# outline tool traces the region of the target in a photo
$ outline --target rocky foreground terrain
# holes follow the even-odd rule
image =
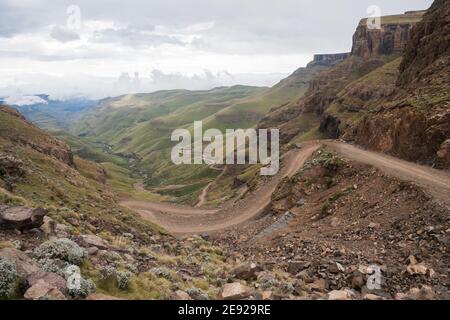
[[[258,275],[258,280],[262,277],[271,283],[282,286],[272,294],[281,299],[289,294],[302,299],[327,299],[337,297],[341,299],[448,299],[448,244],[450,233],[450,213],[447,204],[433,198],[415,185],[394,178],[373,167],[348,160],[325,148],[320,148],[296,175],[280,184],[273,196],[270,210],[273,214],[215,236],[217,242],[235,252],[237,259],[244,261],[253,261],[266,270],[281,270],[288,273],[282,281],[265,272]],[[367,281],[372,273],[371,266],[379,266],[382,275],[380,288],[374,289],[369,286]]]
[[[300,70],[282,86],[297,87],[302,74],[308,77],[304,96],[274,109],[259,123],[259,127],[278,127],[282,133],[283,151],[304,148],[304,141],[322,138],[341,138],[365,147],[440,168],[441,188],[434,189],[345,156],[325,142],[316,142],[319,146],[295,174],[282,179],[271,196],[269,205],[261,214],[242,224],[217,232],[173,236],[158,226],[119,204],[123,197],[153,197],[142,187],[130,194],[127,185],[131,183],[119,169],[74,156],[70,147],[27,121],[16,110],[0,105],[0,299],[60,300],[71,299],[176,299],[185,300],[224,299],[295,299],[364,300],[405,299],[422,300],[449,299],[449,277],[450,199],[446,192],[450,157],[449,133],[449,1],[436,0],[430,10],[385,18],[382,31],[372,32],[359,25],[351,54],[318,55],[311,66]],[[249,192],[255,192],[268,181],[233,172],[236,176],[223,175],[223,181],[233,180],[232,186]]]
[[[38,146],[30,140],[18,144],[9,131],[2,131],[1,173],[0,240],[0,293],[2,298],[17,299],[303,299],[448,299],[448,243],[450,231],[450,214],[445,204],[436,200],[418,187],[393,178],[371,167],[346,160],[325,147],[319,148],[294,177],[284,179],[273,194],[268,214],[239,226],[222,232],[174,238],[117,204],[115,194],[101,182],[107,174],[95,165],[76,158],[71,160],[70,150],[61,142],[48,137]],[[0,112],[2,124],[13,124],[24,132],[45,135],[6,106]],[[375,265],[380,268],[380,289],[367,287]],[[68,197],[61,191],[73,187],[79,190]],[[53,162],[51,168],[43,165],[49,161]],[[55,173],[59,179],[48,178]]]

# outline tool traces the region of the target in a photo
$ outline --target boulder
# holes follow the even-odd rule
[[[56,288],[57,289],[61,292],[65,292],[67,288],[67,284],[65,279],[59,275],[54,273],[43,271],[45,270],[40,270],[30,275],[26,278],[26,281],[30,287],[33,286],[42,280],[44,281],[51,286]]]
[[[94,235],[82,235],[81,237],[83,246],[88,247],[95,247],[101,250],[105,250],[109,249],[109,245],[107,241],[103,239],[98,236]]]
[[[29,257],[23,252],[13,248],[4,248],[0,250],[0,257],[1,257],[14,263],[16,266],[17,271],[22,279],[26,279],[29,276],[41,270],[35,261]]]
[[[306,288],[310,290],[308,291],[314,292],[312,291],[317,291],[322,292],[326,290],[327,284],[326,280],[322,278],[320,278],[311,283],[306,285]]]
[[[40,279],[24,293],[24,299],[31,300],[47,299],[52,300],[67,300],[63,293],[53,286],[42,279]]]
[[[21,231],[30,229],[39,228],[43,223],[43,219],[47,212],[47,211],[41,208],[30,208],[19,206],[15,207],[7,206],[0,206],[0,229],[16,229]]]
[[[290,261],[288,264],[288,266],[287,271],[292,274],[295,275],[301,271],[309,267],[310,265],[310,263],[309,262],[297,261]]]
[[[417,264],[412,264],[408,265],[406,269],[409,274],[412,275],[418,274],[425,275],[427,274],[428,268],[423,264],[419,263]]]
[[[349,290],[333,290],[328,293],[328,300],[353,300],[355,297],[355,295],[353,291]]]
[[[100,250],[96,247],[90,247],[86,249],[88,250],[87,251],[89,255],[89,256],[93,256],[97,254],[99,251]]]
[[[252,291],[249,287],[237,282],[233,283],[229,283],[225,284],[222,290],[221,294],[221,298],[225,300],[236,300],[248,298],[251,295]]]
[[[257,273],[263,270],[255,264],[253,263],[246,263],[238,266],[231,271],[231,275],[235,278],[245,280],[255,280],[257,277]]]

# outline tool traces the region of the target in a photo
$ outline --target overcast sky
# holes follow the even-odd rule
[[[287,74],[311,60],[314,53],[345,52],[351,50],[351,38],[359,19],[368,15],[366,11],[370,5],[380,6],[382,15],[400,13],[409,10],[426,9],[432,4],[431,0],[215,0],[57,0],[0,0],[0,95],[44,93],[60,96],[83,94],[96,97],[119,94],[125,91],[143,91],[179,87],[194,89],[241,82],[246,84],[271,85]]]

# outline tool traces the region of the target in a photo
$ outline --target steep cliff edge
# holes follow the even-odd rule
[[[359,24],[353,38],[353,46],[351,56],[329,68],[317,72],[310,81],[308,90],[301,99],[280,110],[268,114],[264,120],[260,123],[260,127],[276,127],[280,129],[280,135],[283,143],[288,145],[308,140],[322,138],[341,138],[371,149],[391,154],[404,159],[436,166],[440,168],[450,168],[450,111],[449,84],[450,74],[449,45],[450,41],[449,2],[440,0],[434,2],[429,10],[423,11],[408,12],[402,15],[381,17],[381,29],[375,30],[367,27],[367,20],[363,19]]]
[[[443,0],[436,0],[425,15],[423,19],[412,32],[411,39],[407,45],[403,60],[400,66],[397,85],[393,94],[389,97],[380,101],[373,113],[365,115],[353,132],[349,131],[343,137],[353,139],[357,143],[366,147],[391,154],[412,161],[417,161],[443,168],[450,168],[450,30],[450,2]]]
[[[390,54],[403,51],[404,48],[410,38],[411,31],[414,25],[420,21],[425,11],[415,11],[413,12],[407,12],[402,15],[383,16],[380,20],[380,28],[372,28],[368,19],[362,19],[359,24],[353,37],[352,55],[359,56],[365,58],[385,54]]]
[[[354,63],[348,60],[350,53],[339,53],[335,54],[316,54],[311,62],[306,67],[302,67],[298,69],[290,76],[281,82],[293,82],[302,81],[307,89],[304,94],[300,98],[289,103],[273,109],[258,123],[258,128],[279,128],[281,136],[282,143],[287,143],[300,132],[304,132],[310,130],[312,125],[317,125],[318,121],[315,115],[305,116],[304,111],[305,100],[312,97],[314,93],[327,83],[328,74],[326,70],[331,70],[338,69],[337,73],[342,77],[343,69],[347,69]],[[335,77],[338,75],[334,74],[330,77]],[[314,100],[310,102],[314,105]],[[339,67],[341,64],[342,68],[338,68]]]

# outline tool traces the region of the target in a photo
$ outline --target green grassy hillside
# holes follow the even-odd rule
[[[26,205],[32,207],[40,206],[48,209],[50,216],[61,223],[65,223],[75,218],[80,221],[79,225],[73,228],[73,233],[87,232],[96,228],[101,223],[103,230],[113,230],[115,225],[139,235],[156,229],[153,225],[140,219],[137,215],[116,205],[116,196],[113,190],[106,183],[106,173],[104,169],[95,163],[72,157],[72,152],[66,144],[50,136],[44,131],[27,122],[14,110],[0,105],[0,204]]]
[[[195,203],[200,192],[207,184],[220,174],[220,170],[203,165],[188,165],[175,166],[170,160],[170,152],[175,143],[170,141],[171,132],[178,127],[192,130],[193,122],[203,120],[204,130],[211,128],[226,129],[254,127],[270,109],[274,108],[300,98],[306,91],[312,71],[317,69],[313,68],[305,72],[297,72],[273,87],[266,88],[243,86],[223,87],[205,91],[170,90],[146,94],[134,94],[103,100],[98,106],[79,121],[72,131],[74,136],[62,136],[80,155],[100,162],[107,161],[131,169],[131,174],[138,175],[144,178],[146,187],[152,190],[181,202]],[[104,150],[100,150],[102,145],[110,146],[109,154],[105,160]],[[120,159],[128,159],[127,163],[120,163]]]

